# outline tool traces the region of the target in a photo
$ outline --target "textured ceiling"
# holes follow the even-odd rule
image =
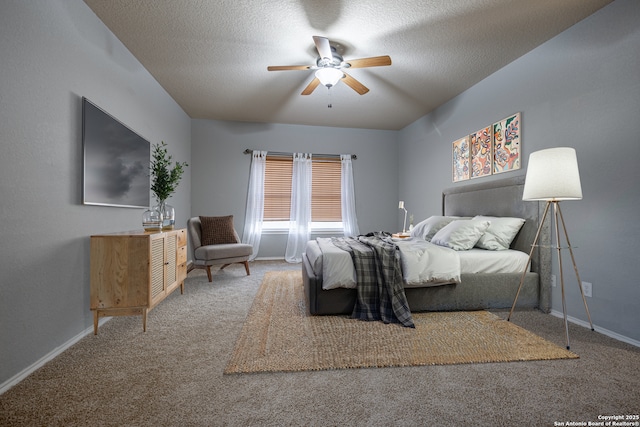
[[[396,130],[402,128],[446,102],[499,69],[606,5],[613,0],[224,0],[84,0],[88,5],[192,118]],[[313,77],[313,71],[266,71],[269,65],[313,65],[316,55],[312,35],[324,36],[344,47],[344,60],[384,55],[390,55],[392,66],[353,69],[348,72],[371,90],[361,96],[341,82],[330,90],[320,85],[309,97],[299,95]]]

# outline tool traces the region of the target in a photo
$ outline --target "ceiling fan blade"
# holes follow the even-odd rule
[[[363,85],[357,80],[348,74],[344,72],[344,76],[342,79],[343,82],[354,90],[361,95],[362,95],[366,94],[369,90],[368,88]]]
[[[267,69],[269,71],[276,71],[295,70],[308,70],[312,67],[308,65],[293,65],[291,66],[268,66]]]
[[[309,84],[303,91],[301,94],[302,95],[307,95],[311,94],[320,83],[320,80],[316,77],[314,77],[314,78]]]
[[[333,56],[329,40],[328,38],[319,36],[313,36],[313,39],[320,57],[320,58],[324,58],[333,59]]]
[[[346,61],[350,66],[350,68],[359,68],[381,66],[388,66],[392,64],[391,58],[386,55],[384,56],[371,57],[369,58],[355,59]]]

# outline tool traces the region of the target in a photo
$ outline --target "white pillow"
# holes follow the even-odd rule
[[[410,233],[411,237],[416,237],[428,241],[430,241],[435,234],[442,228],[451,222],[456,219],[456,217],[442,216],[438,216],[434,215],[422,221],[415,225]]]
[[[490,225],[489,220],[456,220],[451,222],[437,232],[430,241],[434,244],[447,247],[459,251],[472,249]]]
[[[503,217],[477,216],[473,219],[480,220],[486,220],[490,221],[490,226],[481,237],[478,241],[475,246],[483,249],[492,250],[504,250],[509,249],[513,240],[525,222],[523,218]]]

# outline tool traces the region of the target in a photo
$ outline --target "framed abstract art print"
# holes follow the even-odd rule
[[[469,142],[471,153],[471,179],[491,175],[492,171],[492,129],[490,125],[469,135]]]
[[[470,137],[466,136],[465,137],[457,140],[452,143],[453,180],[453,182],[456,182],[469,179],[470,175],[470,161],[469,138]]]
[[[493,142],[494,146],[493,161],[493,173],[495,174],[520,169],[521,165],[521,114],[517,113],[513,115],[493,124]]]

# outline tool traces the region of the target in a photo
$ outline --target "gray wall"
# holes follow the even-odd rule
[[[251,156],[242,153],[246,149],[292,152],[306,152],[326,154],[356,154],[358,159],[353,161],[356,201],[356,210],[361,231],[382,230],[395,230],[399,213],[397,195],[398,182],[397,173],[397,131],[386,131],[274,124],[256,124],[225,122],[206,120],[192,120],[192,158],[193,164],[192,187],[192,215],[234,215],[234,223],[241,236],[243,230]],[[258,258],[284,258],[286,243],[286,234],[263,234],[258,254]]]
[[[557,146],[570,146],[577,150],[584,200],[563,202],[562,208],[582,281],[593,282],[593,297],[587,299],[593,322],[598,326],[635,340],[640,340],[640,289],[637,272],[638,254],[640,250],[640,224],[637,220],[640,209],[639,173],[640,155],[640,30],[636,22],[640,14],[640,1],[618,0],[502,69],[427,116],[420,119],[400,132],[399,197],[405,199],[409,209],[421,218],[440,211],[440,190],[457,184],[451,182],[451,142],[518,111],[522,112],[523,170],[479,179],[483,181],[525,173],[530,152]],[[569,316],[587,321],[569,254],[564,252],[563,259]],[[562,312],[559,286],[553,289],[553,309]],[[559,271],[554,258],[553,271],[557,276]]]
[[[93,324],[89,305],[89,236],[96,233],[140,229],[142,209],[90,206],[82,205],[81,99],[84,95],[154,144],[165,140],[176,160],[190,161],[190,119],[81,0],[3,0],[0,4],[0,157],[0,234],[3,240],[0,249],[0,385],[89,328]],[[177,208],[177,221],[184,226],[190,213],[190,168],[179,187],[180,194],[169,202]]]

